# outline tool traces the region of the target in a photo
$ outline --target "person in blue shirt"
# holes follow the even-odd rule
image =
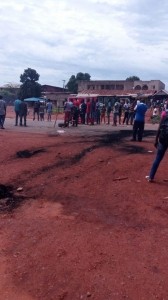
[[[15,116],[15,126],[19,125],[18,124],[18,120],[20,107],[21,101],[20,99],[16,99],[14,102],[14,106]]]
[[[144,102],[143,104],[143,100],[140,100],[140,101],[137,105],[135,109],[135,116],[133,128],[133,136],[132,141],[136,141],[138,139],[139,142],[143,141],[142,140],[144,130],[145,120],[145,114],[147,110],[147,106]]]

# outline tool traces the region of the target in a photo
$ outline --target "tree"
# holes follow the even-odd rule
[[[141,79],[139,77],[135,76],[131,76],[127,78],[126,77],[126,81],[139,81]]]
[[[86,81],[90,81],[91,76],[87,73],[78,72],[76,76],[74,75],[71,76],[67,84],[66,83],[66,88],[67,88],[69,92],[76,94],[77,94],[78,90],[78,81],[84,80]]]
[[[77,72],[76,79],[77,80],[83,80],[90,81],[91,76],[87,73],[85,73],[79,72],[78,74]]]
[[[20,75],[20,82],[22,82],[21,86],[20,87],[19,94],[19,98],[22,99],[33,97],[39,97],[41,96],[41,92],[42,90],[41,85],[37,82],[39,79],[40,75],[33,69],[29,68],[25,70],[24,69],[24,73]]]
[[[67,84],[66,83],[66,88],[67,88],[69,92],[76,94],[77,94],[78,86],[77,84],[75,75],[72,75],[69,80]]]
[[[11,103],[18,97],[18,93],[20,85],[16,83],[12,83],[11,82],[4,84],[4,85],[1,89],[1,94],[8,103]]]
[[[11,92],[15,90],[20,88],[20,84],[11,82],[9,82],[5,84],[4,87],[9,89]]]

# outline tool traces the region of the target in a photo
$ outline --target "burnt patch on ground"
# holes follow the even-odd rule
[[[114,144],[123,143],[124,139],[128,138],[128,136],[131,140],[132,136],[132,130],[123,130],[119,131],[116,131],[109,134],[104,135],[98,138],[97,141],[98,141],[100,145],[105,146],[112,146]],[[144,138],[144,137],[148,137],[151,136],[151,137],[156,135],[156,132],[155,132],[151,130],[144,131],[143,140]]]
[[[145,148],[135,144],[131,145],[124,145],[124,147],[120,147],[119,150],[125,153],[130,154],[147,154],[147,152]],[[138,142],[133,142],[136,143]]]
[[[14,194],[13,190],[15,189],[11,186],[3,185],[1,183],[0,188],[0,213],[9,212],[10,212],[14,209],[20,206],[20,204],[24,201],[26,197],[21,195]]]
[[[46,150],[42,148],[43,149],[31,150],[26,150],[18,151],[16,154],[17,157],[20,158],[30,158],[30,157],[40,153],[42,153],[46,152]]]
[[[92,146],[87,148],[83,150],[82,151],[71,158],[71,164],[75,164],[81,160],[86,154],[91,152],[97,148],[99,148],[99,147],[98,145],[94,145]]]
[[[121,130],[115,131],[109,133],[96,135],[87,137],[83,136],[75,141],[63,141],[63,145],[66,145],[68,150],[68,146],[73,144],[75,149],[75,145],[80,143],[84,144],[86,148],[83,149],[77,153],[69,156],[57,156],[56,161],[54,161],[50,164],[44,165],[40,168],[26,177],[28,181],[28,179],[38,176],[42,173],[46,173],[52,170],[62,168],[69,168],[74,165],[78,164],[79,162],[93,151],[96,151],[96,149],[105,148],[112,148],[114,147],[116,151],[118,150],[128,154],[147,154],[147,151],[142,143],[136,142],[129,142],[132,136],[132,130]],[[18,152],[21,157],[25,157],[30,157],[34,154],[40,153],[45,151],[45,148],[41,148],[33,151],[27,150],[22,151]],[[146,131],[146,136],[150,136],[155,135],[154,131]],[[22,180],[20,177],[20,183]]]

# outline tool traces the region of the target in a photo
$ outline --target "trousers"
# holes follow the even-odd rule
[[[168,145],[164,145],[159,142],[157,148],[157,153],[155,159],[151,168],[150,173],[149,175],[150,179],[154,179],[156,172],[159,166],[161,161],[163,158],[168,147]]]
[[[144,122],[136,121],[135,119],[133,127],[133,138],[135,141],[138,136],[138,141],[142,141],[142,138],[144,130]]]

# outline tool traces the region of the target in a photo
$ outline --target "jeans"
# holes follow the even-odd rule
[[[153,163],[150,173],[149,177],[151,178],[149,179],[154,179],[154,177],[161,161],[163,158],[168,147],[168,145],[166,146],[160,143],[159,143],[157,147],[157,152],[156,157]]]

